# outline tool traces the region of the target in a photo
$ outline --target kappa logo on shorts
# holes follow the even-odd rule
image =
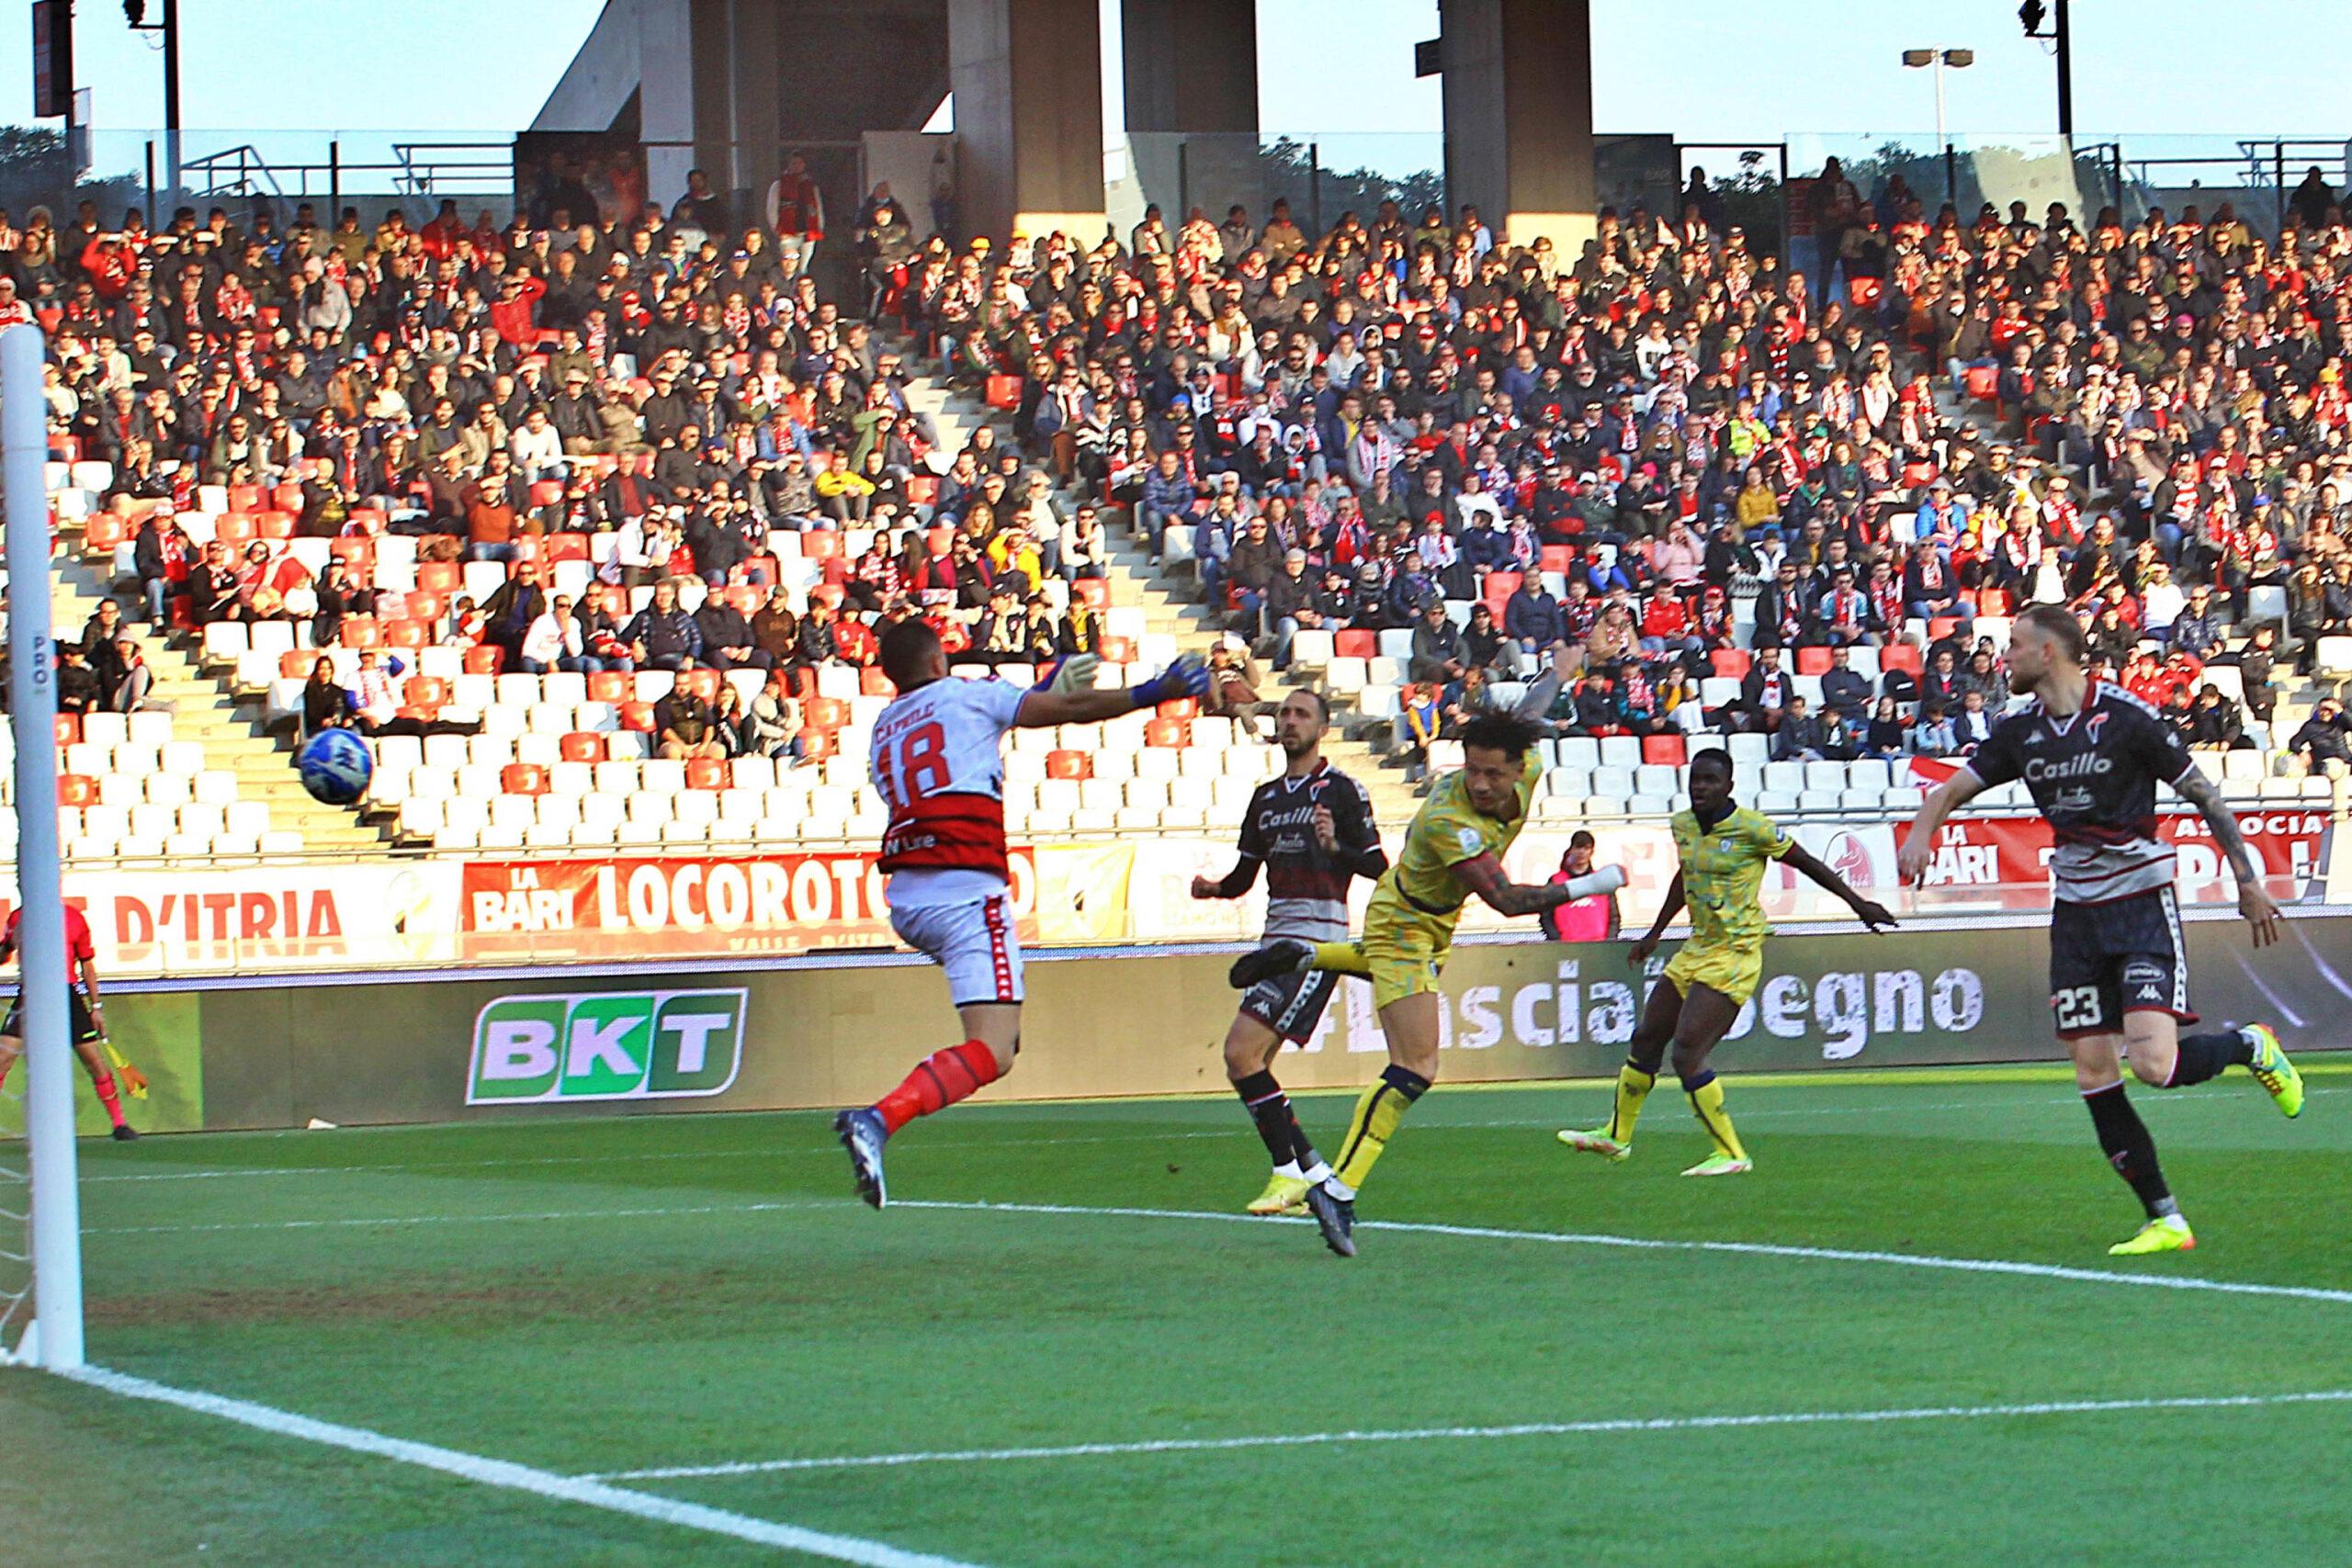
[[[2158,987],[2152,984],[2143,984],[2134,992],[2134,1000],[2158,1001],[2162,999],[2162,994]]]

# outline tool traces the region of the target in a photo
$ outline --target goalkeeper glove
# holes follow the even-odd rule
[[[1099,656],[1090,653],[1077,653],[1059,660],[1035,689],[1062,694],[1092,689],[1100,660]]]
[[[1207,690],[1210,674],[1207,665],[1196,657],[1189,654],[1180,656],[1161,674],[1130,688],[1135,707],[1139,710],[1155,707],[1164,702],[1202,695]]]

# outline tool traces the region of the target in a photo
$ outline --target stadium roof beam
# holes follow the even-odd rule
[[[1541,234],[1552,238],[1559,267],[1569,268],[1596,231],[1597,205],[1592,112],[1589,0],[1442,0],[1441,50],[1448,194],[1455,209],[1472,204],[1498,235],[1523,244]]]

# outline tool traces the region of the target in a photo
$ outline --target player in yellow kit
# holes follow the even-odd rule
[[[1619,1162],[1630,1156],[1634,1126],[1671,1043],[1674,1066],[1697,1117],[1715,1146],[1708,1157],[1682,1173],[1695,1178],[1746,1174],[1753,1168],[1725,1110],[1722,1086],[1707,1065],[1708,1056],[1761,982],[1763,947],[1770,926],[1758,897],[1764,869],[1781,860],[1846,901],[1868,930],[1897,923],[1881,905],[1866,899],[1762,814],[1736,805],[1732,798],[1733,768],[1726,751],[1699,752],[1689,771],[1690,807],[1671,819],[1679,868],[1652,928],[1631,949],[1631,962],[1640,967],[1653,953],[1669,919],[1688,904],[1692,931],[1651,992],[1618,1079],[1611,1121],[1599,1130],[1559,1132],[1562,1143]]]
[[[1328,1246],[1341,1256],[1354,1256],[1353,1203],[1358,1190],[1412,1104],[1429,1089],[1438,1070],[1442,1000],[1437,987],[1463,905],[1473,894],[1506,916],[1532,914],[1623,885],[1623,871],[1611,866],[1588,876],[1540,886],[1517,886],[1505,874],[1500,858],[1522,829],[1544,766],[1527,715],[1548,705],[1560,679],[1556,671],[1533,683],[1517,713],[1483,715],[1463,726],[1464,767],[1438,782],[1408,829],[1397,861],[1378,879],[1359,940],[1312,944],[1295,941],[1272,942],[1236,962],[1230,981],[1241,989],[1273,976],[1308,969],[1369,976],[1391,1063],[1358,1102],[1330,1177],[1305,1195]]]

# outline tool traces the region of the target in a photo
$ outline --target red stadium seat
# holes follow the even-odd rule
[[[850,709],[848,704],[838,699],[811,696],[804,704],[804,722],[808,728],[829,731],[838,730],[849,722]]]
[[[631,688],[630,676],[616,671],[604,671],[589,674],[586,684],[588,701],[616,705],[628,700]]]
[[[1568,573],[1574,567],[1574,547],[1562,545],[1546,545],[1540,547],[1540,570],[1548,573]]]
[[[528,494],[529,504],[533,507],[543,507],[560,503],[563,497],[564,488],[561,482],[557,480],[538,480],[530,485]]]
[[[989,376],[984,388],[986,404],[991,408],[1009,411],[1019,408],[1023,397],[1023,378],[1018,375],[1001,374]]]
[[[804,558],[825,561],[840,558],[843,554],[843,541],[838,532],[826,529],[808,529],[801,535],[801,553]]]
[[[1930,642],[1939,641],[1951,637],[1959,630],[1960,621],[1956,616],[1932,616],[1928,623],[1928,635]]]
[[[1182,748],[1189,745],[1189,722],[1178,719],[1154,718],[1147,723],[1145,729],[1146,746],[1159,748]]]
[[[60,713],[55,716],[54,722],[55,743],[61,747],[79,743],[81,737],[80,721],[78,716],[71,713]]]
[[[808,593],[810,604],[822,604],[838,612],[845,597],[845,591],[840,583],[827,582],[811,588]]]
[[[255,522],[258,536],[266,540],[279,541],[292,538],[298,518],[293,513],[272,510],[256,513]]]
[[[545,542],[547,558],[550,562],[584,561],[591,558],[588,542],[584,536],[566,531],[547,536]]]
[[[1109,584],[1106,579],[1080,578],[1071,584],[1072,596],[1087,604],[1099,614],[1110,606]]]
[[[935,503],[939,489],[939,480],[936,475],[920,474],[911,477],[905,482],[904,491],[910,503],[918,506],[928,506]]]
[[[809,728],[804,730],[800,738],[804,761],[818,761],[837,755],[839,749],[838,738],[834,730]]]
[[[407,680],[403,689],[404,698],[408,704],[429,712],[436,711],[449,700],[450,691],[448,682],[443,678],[419,675]]]
[[[87,553],[108,553],[129,538],[130,530],[127,522],[119,516],[100,513],[85,519],[84,528],[84,547]]]
[[[232,513],[251,513],[260,508],[262,494],[260,488],[253,484],[230,485],[227,490],[229,509]]]
[[[465,672],[471,674],[495,674],[501,671],[505,655],[503,647],[484,644],[469,649],[465,653],[463,666]]]
[[[1136,656],[1136,648],[1133,639],[1121,637],[1105,637],[1101,639],[1099,649],[1101,659],[1107,663],[1123,665],[1134,662]]]
[[[456,594],[463,590],[463,575],[460,564],[454,562],[420,562],[416,570],[417,587],[423,591],[447,595]]]
[[[364,536],[336,536],[329,542],[331,556],[345,562],[347,571],[356,579],[372,573],[375,551],[374,539]]]
[[[1068,749],[1058,749],[1048,752],[1046,764],[1046,777],[1053,779],[1081,781],[1094,777],[1091,755],[1081,750]]]
[[[620,705],[622,728],[627,731],[650,734],[656,730],[652,704],[637,701],[628,701]]]
[[[1979,401],[1994,401],[1996,396],[1999,372],[1996,367],[1971,367],[1964,373],[1964,390],[1968,398]]]
[[[339,633],[339,646],[353,649],[370,649],[381,647],[383,640],[382,631],[375,617],[352,615],[345,618],[341,624]]]
[[[302,508],[304,500],[300,483],[284,483],[276,487],[272,498],[276,510],[298,513]]]
[[[944,556],[951,552],[956,531],[947,525],[935,525],[926,530],[925,535],[926,548],[929,554],[934,556]],[[804,554],[807,553],[807,543],[804,538]]]
[[[1199,700],[1192,697],[1182,697],[1159,703],[1154,712],[1158,718],[1189,720],[1198,716],[1200,709]]]
[[[383,623],[383,643],[391,649],[415,650],[430,646],[434,640],[431,627],[421,619],[402,618]]]
[[[278,668],[279,679],[303,679],[307,677],[313,663],[320,654],[313,649],[289,649],[281,654]]]
[[[87,807],[97,803],[98,797],[97,781],[88,776],[74,774],[61,774],[58,779],[58,804],[62,807]]]
[[[1979,588],[1974,593],[1977,615],[2002,616],[2011,614],[2012,604],[2007,591],[1996,588]]]
[[[860,690],[862,695],[888,697],[895,694],[896,687],[879,667],[869,666],[860,669]]]
[[[1709,657],[1713,675],[1720,678],[1744,679],[1750,667],[1751,660],[1748,651],[1733,649],[1722,649],[1710,651]]]
[[[1795,673],[1800,675],[1817,676],[1826,673],[1832,666],[1831,649],[1824,648],[1801,648],[1795,650]]]
[[[239,551],[257,536],[258,532],[254,518],[249,513],[231,512],[220,514],[214,519],[215,538]]]
[[[593,763],[605,759],[605,743],[602,735],[594,732],[576,731],[563,736],[560,744],[560,757],[565,761]]]
[[[511,542],[512,554],[507,575],[512,578],[514,565],[540,563],[546,555],[543,539],[536,536],[518,535]]]
[[[507,795],[533,796],[546,795],[549,788],[547,769],[536,764],[518,762],[505,765],[501,772],[502,787]]]
[[[1498,622],[1501,622],[1508,601],[1520,586],[1523,579],[1522,573],[1514,571],[1493,570],[1487,573],[1482,586],[1482,597]]]
[[[687,762],[686,782],[689,789],[710,791],[722,790],[729,786],[729,769],[726,762],[713,758],[695,758]]]
[[[720,683],[720,672],[713,669],[702,668],[678,674],[675,683],[678,687],[699,695],[705,702],[717,703]]]
[[[1880,649],[1880,660],[1883,671],[1902,671],[1916,676],[1924,671],[1924,662],[1921,649],[1916,645],[1899,642],[1887,644]]]
[[[1378,645],[1376,633],[1369,630],[1350,629],[1337,632],[1334,636],[1334,657],[1357,659],[1369,659],[1377,656]]]
[[[1680,735],[1651,735],[1642,739],[1642,758],[1645,764],[1679,767],[1687,761],[1685,739]]]

